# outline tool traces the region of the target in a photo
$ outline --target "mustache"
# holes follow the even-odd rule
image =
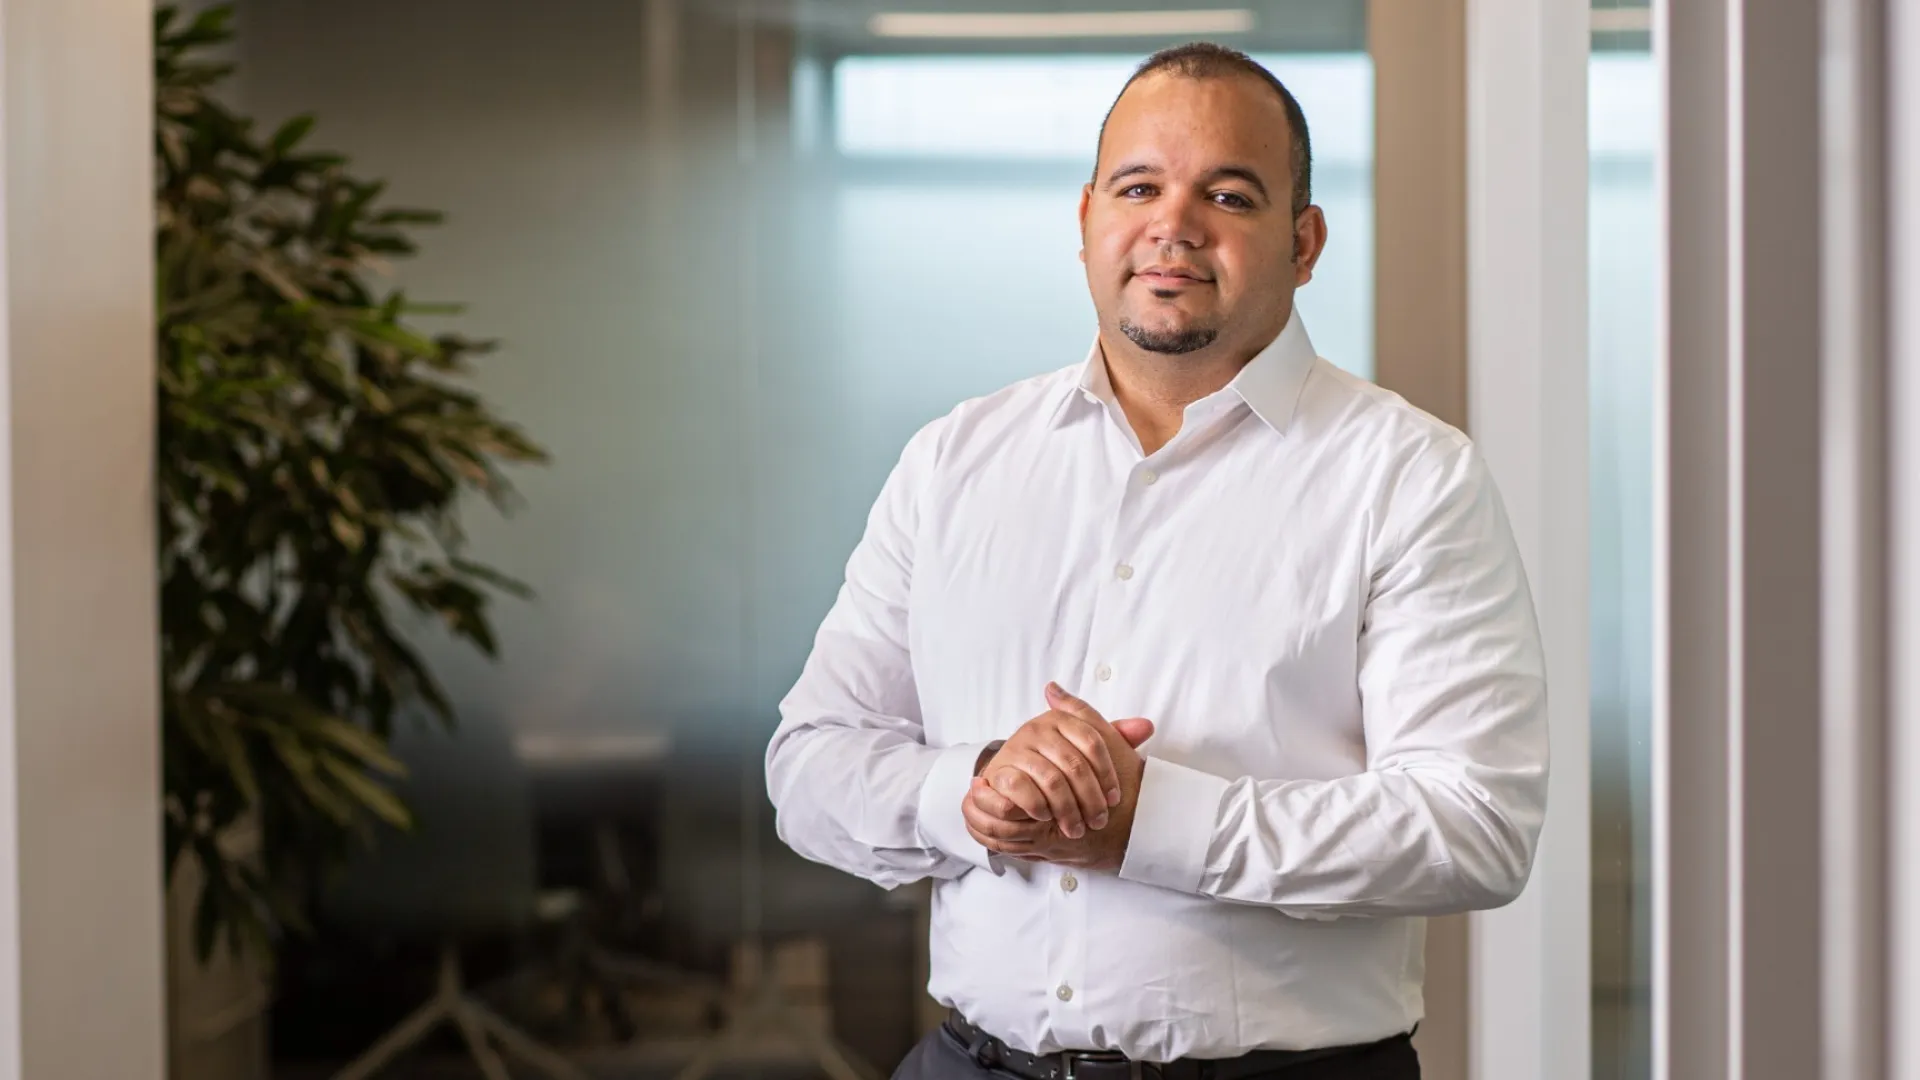
[[[1202,282],[1210,282],[1214,280],[1214,274],[1204,266],[1189,260],[1176,258],[1159,258],[1140,263],[1133,264],[1129,272],[1135,275],[1153,274],[1186,279]]]

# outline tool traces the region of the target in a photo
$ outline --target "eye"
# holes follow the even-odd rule
[[[1254,208],[1253,202],[1245,196],[1237,192],[1229,191],[1221,191],[1215,193],[1213,197],[1218,204],[1231,209],[1240,210],[1249,210]]]
[[[1143,198],[1152,194],[1155,188],[1150,184],[1142,183],[1129,186],[1120,193],[1123,198]]]

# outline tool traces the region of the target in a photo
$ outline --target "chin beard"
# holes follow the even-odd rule
[[[1172,355],[1186,354],[1206,348],[1216,340],[1218,332],[1215,328],[1192,328],[1180,330],[1156,331],[1145,328],[1124,319],[1119,322],[1119,330],[1139,348],[1149,352]]]

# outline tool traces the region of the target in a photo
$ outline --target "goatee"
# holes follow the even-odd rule
[[[1215,328],[1191,328],[1179,330],[1156,331],[1147,329],[1123,319],[1119,324],[1119,329],[1130,341],[1143,350],[1154,353],[1172,355],[1186,354],[1206,348],[1216,340],[1218,332]]]

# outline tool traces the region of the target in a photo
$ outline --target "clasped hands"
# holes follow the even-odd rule
[[[1151,721],[1135,718],[1109,723],[1096,709],[1052,683],[1045,689],[1049,710],[1027,722],[981,765],[961,806],[969,833],[990,851],[1014,858],[1091,869],[1119,869],[1125,857],[1145,762],[1136,748],[1154,732]]]

